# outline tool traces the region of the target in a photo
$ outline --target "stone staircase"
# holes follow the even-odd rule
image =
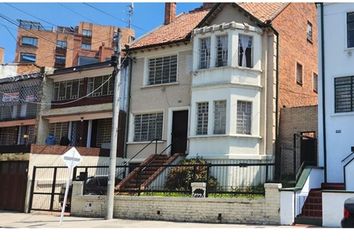
[[[147,188],[151,184],[153,180],[157,178],[160,173],[165,169],[165,165],[169,164],[176,160],[179,156],[179,154],[175,154],[171,156],[163,155],[156,155],[151,155],[145,160],[117,185],[115,189],[117,193],[134,193],[139,190],[143,190]]]
[[[321,188],[315,189],[311,189],[307,197],[303,206],[301,214],[295,218],[295,224],[304,224],[322,226],[322,190],[344,190],[344,184],[340,183],[322,183]]]

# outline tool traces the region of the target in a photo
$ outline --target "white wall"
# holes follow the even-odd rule
[[[327,179],[328,182],[343,182],[343,173],[341,161],[344,157],[350,153],[350,147],[354,145],[354,130],[353,126],[354,116],[354,112],[344,113],[335,113],[334,90],[334,77],[354,76],[354,48],[348,50],[346,40],[346,13],[354,10],[354,3],[336,4],[324,4],[324,25],[325,71],[325,88],[326,122],[327,170],[328,168]],[[321,56],[321,52],[319,55],[319,142],[319,162],[320,166],[324,166],[323,126],[322,117],[322,92],[323,94],[321,79],[322,79]],[[320,16],[320,8],[318,8],[318,16]],[[319,47],[321,50],[321,41]],[[318,35],[321,36],[321,31]]]
[[[314,188],[320,188],[323,181],[324,180],[323,169],[313,168],[305,182],[304,186],[300,190],[294,189],[285,189],[281,191],[280,210],[281,224],[286,225],[291,225],[294,221],[296,216],[300,214],[305,201],[308,195],[310,190]]]
[[[343,217],[344,205],[344,203],[346,199],[354,197],[354,192],[329,192],[324,191],[323,193],[322,191],[322,200],[323,222],[323,226],[326,227],[340,227],[341,221]]]
[[[18,75],[17,72],[17,66],[15,65],[0,64],[0,79],[4,78],[11,77]]]

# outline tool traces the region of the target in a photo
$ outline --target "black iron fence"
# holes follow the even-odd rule
[[[191,185],[192,182],[202,182],[206,183],[206,195],[211,194],[264,194],[264,183],[273,181],[274,171],[274,163],[245,163],[223,164],[214,164],[209,163],[205,164],[170,164],[166,165],[153,164],[142,166],[138,166],[133,170],[127,165],[116,166],[116,194],[133,194],[135,195],[159,193],[173,193],[190,194],[192,190]],[[106,183],[103,179],[108,177],[108,166],[90,166],[86,167],[77,167],[74,172],[77,179],[80,175],[82,179],[92,179],[96,178],[97,182],[85,181],[84,188],[84,193],[91,194],[98,192],[106,193],[100,190]],[[120,181],[127,177],[130,179],[122,185],[119,185]],[[99,186],[90,186],[87,192],[87,184]],[[98,191],[91,190],[96,188]]]

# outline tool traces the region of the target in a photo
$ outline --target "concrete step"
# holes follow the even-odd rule
[[[295,224],[305,224],[309,225],[322,226],[322,218],[316,217],[312,217],[304,216],[300,215],[295,218]]]

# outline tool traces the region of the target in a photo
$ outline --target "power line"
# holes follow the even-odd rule
[[[0,23],[0,25],[2,25],[7,31],[16,42],[17,40],[16,38],[9,29],[5,24]]]
[[[62,3],[57,3],[57,4],[66,9],[82,17],[87,19],[88,20],[92,22],[94,22],[96,21],[82,14],[77,11],[74,10],[68,6],[67,6]]]
[[[121,19],[117,18],[113,15],[96,7],[88,3],[81,3],[91,8],[97,10],[95,11],[101,12],[101,13],[111,17],[117,20],[125,23],[126,25],[127,23],[128,22]],[[143,31],[144,31],[146,30],[142,28],[133,24],[130,24],[134,27]]]
[[[36,16],[29,13],[16,7],[9,3],[4,3],[10,7],[15,9],[25,14],[41,21],[53,26],[56,26],[56,24],[54,24],[45,20],[41,18],[37,17]]]

